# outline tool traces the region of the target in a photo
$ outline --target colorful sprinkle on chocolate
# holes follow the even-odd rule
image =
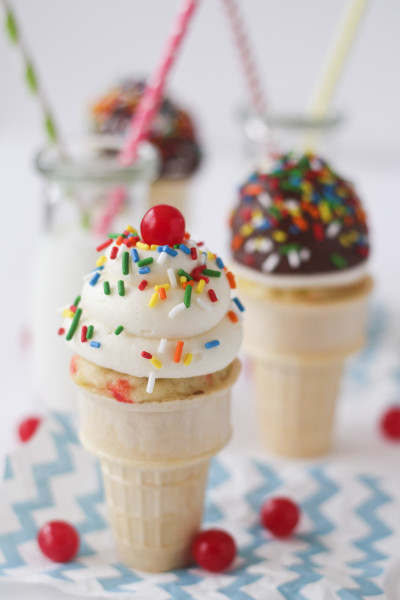
[[[268,172],[258,171],[253,173],[241,187],[239,204],[232,216],[232,247],[234,259],[245,266],[263,272],[277,274],[322,274],[359,265],[368,257],[369,251],[368,231],[365,212],[352,184],[341,177],[323,160],[313,154],[298,155],[290,153],[280,157]]]

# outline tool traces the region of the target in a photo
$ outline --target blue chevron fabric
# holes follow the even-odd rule
[[[226,529],[234,535],[239,548],[237,560],[229,572],[213,576],[195,567],[167,574],[147,575],[133,571],[117,561],[108,527],[101,480],[97,463],[79,444],[69,417],[55,414],[49,417],[39,433],[30,443],[8,458],[0,498],[0,597],[2,580],[19,580],[47,583],[71,593],[109,595],[130,593],[133,598],[188,600],[201,598],[247,600],[253,599],[294,600],[333,598],[344,600],[360,600],[366,598],[387,598],[384,592],[385,572],[394,549],[400,542],[399,529],[389,527],[385,514],[392,514],[395,506],[398,514],[400,485],[394,486],[377,476],[353,473],[330,464],[267,463],[224,453],[213,462],[204,523]],[[38,529],[45,521],[62,517],[74,523],[80,532],[82,544],[78,559],[64,565],[52,563],[42,556],[35,541]],[[258,511],[263,499],[278,494],[296,497],[302,506],[302,522],[296,536],[284,541],[273,539],[259,526]]]
[[[18,581],[47,584],[73,594],[113,597],[117,596],[146,600],[364,600],[369,599],[400,600],[400,479],[398,475],[398,447],[383,442],[369,424],[375,424],[378,413],[389,402],[400,399],[400,329],[382,308],[377,307],[372,315],[368,345],[348,369],[342,392],[343,410],[349,412],[351,428],[345,441],[347,446],[322,463],[278,460],[254,460],[227,450],[213,460],[210,472],[204,526],[223,528],[233,534],[238,547],[237,560],[229,571],[219,575],[209,574],[196,567],[165,574],[149,575],[131,570],[117,560],[107,522],[107,515],[98,463],[79,444],[72,418],[59,414],[50,415],[32,440],[6,459],[3,480],[0,490],[0,598],[2,581]],[[69,564],[54,564],[42,555],[36,543],[37,530],[51,519],[65,519],[73,523],[80,532],[81,544],[79,556]],[[273,539],[259,524],[259,509],[265,498],[281,495],[295,498],[302,508],[302,518],[296,535],[286,540]],[[369,414],[369,420],[360,435],[352,424]]]

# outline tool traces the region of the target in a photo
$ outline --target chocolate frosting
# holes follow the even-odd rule
[[[232,237],[231,246],[235,261],[252,269],[273,275],[325,274],[358,266],[365,262],[369,253],[368,231],[365,212],[352,184],[340,176],[322,159],[312,154],[298,155],[290,153],[280,157],[268,172],[259,170],[251,174],[239,189],[239,202],[232,215],[231,222]]]
[[[162,102],[158,115],[153,123],[149,139],[158,149],[160,153],[161,163],[160,177],[176,179],[189,176],[198,168],[201,160],[201,153],[194,124],[188,113],[169,99],[165,97]],[[112,134],[125,133],[145,88],[145,82],[141,80],[127,80],[101,98],[92,108],[91,112],[95,130],[99,133],[105,133]]]

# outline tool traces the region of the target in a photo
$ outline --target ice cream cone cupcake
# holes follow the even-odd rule
[[[277,454],[298,457],[307,457],[327,453],[331,447],[335,408],[344,364],[347,357],[361,348],[365,338],[368,299],[373,283],[367,272],[369,245],[365,213],[352,185],[333,171],[326,162],[311,154],[300,156],[288,154],[278,159],[268,171],[255,171],[241,187],[239,202],[232,215],[232,249],[239,290],[247,308],[243,346],[253,361],[262,434],[266,447]]]
[[[71,374],[78,388],[81,440],[85,447],[100,459],[111,525],[119,557],[129,566],[146,571],[165,571],[186,566],[191,560],[190,549],[193,538],[200,528],[209,461],[230,439],[230,391],[240,369],[237,355],[241,341],[242,329],[238,304],[231,299],[233,276],[224,266],[220,258],[206,251],[186,234],[183,216],[171,206],[157,206],[146,213],[141,225],[141,236],[131,226],[119,235],[113,236],[99,247],[100,254],[96,269],[90,274],[76,303],[65,316],[64,330],[68,343],[75,354],[71,362]]]
[[[201,161],[201,152],[195,125],[189,113],[168,98],[164,98],[158,116],[153,122],[149,139],[158,149],[160,157],[160,172],[159,177],[151,186],[150,205],[167,204],[174,206],[180,210],[184,210],[188,184],[192,176],[198,168]],[[144,80],[127,80],[107,93],[91,107],[91,119],[96,133],[119,134],[123,135],[126,131],[132,117],[135,112],[145,88]]]

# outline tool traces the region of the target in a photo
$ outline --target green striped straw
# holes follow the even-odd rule
[[[25,80],[30,92],[36,96],[42,112],[46,135],[50,143],[60,145],[60,137],[51,110],[46,98],[42,85],[39,81],[37,73],[23,37],[14,12],[6,0],[0,0],[0,2],[3,6],[5,14],[5,29],[10,40],[19,50],[25,70]]]

